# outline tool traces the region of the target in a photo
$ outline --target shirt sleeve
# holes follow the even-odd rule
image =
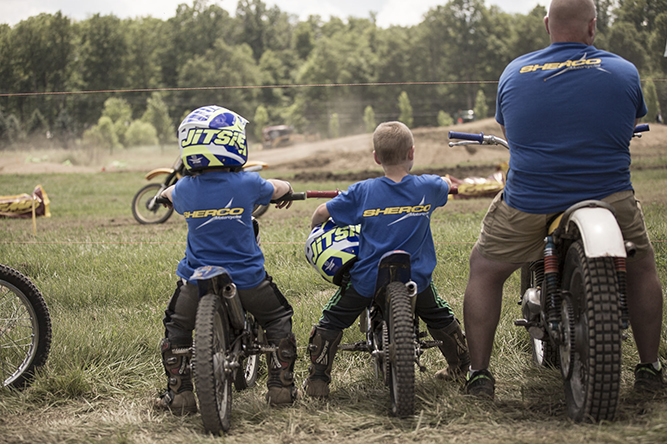
[[[361,223],[360,216],[361,207],[357,202],[356,197],[358,193],[359,183],[350,186],[347,191],[340,194],[333,199],[326,203],[326,207],[335,223],[340,226],[355,225]]]
[[[258,173],[248,173],[256,176],[258,180],[258,198],[256,202],[259,205],[268,205],[270,202],[273,195],[274,190],[274,186],[269,182],[261,177]]]

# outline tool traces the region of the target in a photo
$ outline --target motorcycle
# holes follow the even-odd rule
[[[601,421],[614,419],[618,403],[621,374],[621,343],[623,332],[630,325],[625,291],[626,283],[625,258],[634,255],[635,245],[624,241],[612,207],[603,201],[587,200],[572,206],[560,214],[547,228],[543,259],[526,264],[521,269],[521,305],[523,318],[515,321],[515,325],[525,327],[530,336],[533,361],[541,366],[559,367],[563,380],[568,416],[576,421]],[[461,139],[461,142],[450,142],[449,147],[474,143],[500,145],[510,149],[505,140],[492,135],[449,132],[449,139]],[[641,132],[649,129],[647,124],[635,127],[635,136],[641,137]]]
[[[145,179],[149,181],[160,176],[165,176],[161,183],[150,183],[139,190],[135,195],[132,202],[132,212],[135,219],[141,224],[159,224],[167,221],[173,213],[173,208],[157,204],[156,199],[161,193],[165,189],[174,184],[182,177],[187,174],[181,158],[179,156],[171,168],[158,168],[153,170],[146,174]],[[268,168],[268,164],[260,161],[248,161],[243,168],[244,171],[260,171],[263,169]],[[268,210],[269,205],[256,205],[252,213],[253,217],[258,218]]]
[[[52,335],[51,321],[48,309],[42,294],[27,276],[12,268],[4,265],[0,265],[0,377],[3,387],[11,387],[17,389],[21,389],[27,386],[34,376],[35,371],[46,363],[50,350]]]
[[[237,391],[251,387],[256,383],[260,362],[260,355],[275,352],[277,347],[268,345],[263,329],[243,306],[232,278],[224,267],[216,266],[203,266],[196,269],[189,280],[197,282],[200,299],[195,320],[195,332],[194,347],[182,351],[195,357],[191,362],[202,421],[207,432],[217,435],[230,429],[231,425],[232,393],[232,383]],[[291,193],[280,198],[280,202],[290,200],[302,200],[315,197],[334,197],[338,192],[307,191],[302,193]],[[155,201],[157,205],[171,206],[169,199],[159,196]],[[259,224],[253,219],[256,238],[259,244]]]

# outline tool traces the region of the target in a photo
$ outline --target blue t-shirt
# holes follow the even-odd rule
[[[253,288],[261,283],[265,276],[263,255],[255,239],[252,221],[252,212],[255,204],[268,205],[274,190],[273,185],[263,179],[257,173],[212,171],[201,175],[184,177],[177,182],[172,194],[174,210],[185,216],[188,226],[187,245],[184,258],[180,262],[177,268],[177,276],[189,280],[196,268],[206,265],[222,266],[227,269],[238,289]]]
[[[504,192],[504,199],[509,206],[528,213],[545,214],[564,210],[574,203],[587,199],[600,199],[616,192],[632,189],[629,166],[631,162],[629,144],[633,134],[635,119],[644,116],[647,111],[641,88],[639,75],[634,65],[618,56],[580,43],[553,43],[547,48],[519,57],[508,65],[500,78],[497,97],[496,120],[505,127],[510,149],[510,167]]]
[[[350,271],[352,285],[360,295],[367,297],[374,296],[378,262],[384,253],[399,249],[411,254],[412,280],[417,284],[419,291],[425,290],[431,281],[431,276],[437,261],[430,226],[430,217],[435,208],[443,206],[447,202],[449,189],[448,185],[441,177],[434,175],[406,175],[399,184],[385,177],[366,180],[352,185],[346,191],[327,203],[327,208],[336,225],[360,225],[358,260]]]

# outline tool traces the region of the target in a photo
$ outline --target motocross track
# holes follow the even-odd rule
[[[373,160],[370,134],[362,134],[337,139],[297,144],[286,147],[262,150],[259,144],[250,146],[250,160],[264,161],[269,164],[269,170],[277,176],[284,172],[294,176],[294,180],[311,181],[337,180],[344,181],[355,181],[382,175],[382,170]],[[154,168],[171,166],[178,153],[176,146],[166,147],[162,150],[138,148],[118,150],[111,154],[98,152],[91,156],[76,150],[36,150],[29,147],[21,151],[0,151],[0,174],[82,173],[124,171],[149,171]],[[497,164],[510,158],[508,152],[500,146],[486,146],[448,147],[448,131],[492,134],[502,136],[500,128],[493,118],[448,127],[434,128],[417,128],[413,130],[416,148],[414,173],[449,174],[460,179],[472,176],[486,177],[494,172]],[[651,130],[640,139],[634,139],[631,146],[633,161],[644,160],[643,164],[667,155],[667,125],[651,124]]]

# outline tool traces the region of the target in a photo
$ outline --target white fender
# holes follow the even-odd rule
[[[586,207],[574,211],[570,217],[570,221],[574,222],[578,228],[580,233],[585,251],[587,257],[626,257],[626,252],[624,242],[620,228],[614,215],[608,210],[604,208],[594,208]]]

